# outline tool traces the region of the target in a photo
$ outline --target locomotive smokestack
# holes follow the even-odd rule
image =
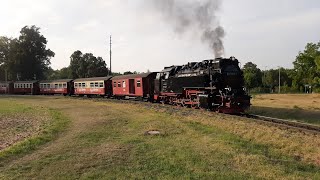
[[[191,31],[195,34],[199,35],[201,41],[208,44],[210,49],[212,50],[216,58],[220,57],[224,55],[224,50],[223,39],[225,35],[224,28],[220,25],[219,18],[215,15],[220,8],[222,0],[151,0],[152,3],[155,9],[159,11],[163,17],[173,28],[176,33],[183,34],[184,32]]]

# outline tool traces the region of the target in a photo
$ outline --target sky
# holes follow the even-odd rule
[[[189,33],[183,35],[175,33],[169,25],[151,8],[147,5],[146,0],[9,0],[0,0],[0,36],[18,37],[20,29],[27,25],[35,25],[41,28],[40,32],[48,39],[47,47],[55,52],[55,57],[51,59],[51,65],[54,70],[69,66],[71,54],[78,49],[84,53],[92,53],[96,56],[102,56],[109,67],[109,37],[112,33],[113,43],[112,70],[116,72],[133,71],[143,72],[149,71],[161,71],[165,66],[186,64],[188,62],[214,58],[212,51],[196,37]],[[222,5],[217,15],[226,32],[224,40],[225,52],[225,57],[235,56],[243,65],[250,61],[258,65],[261,70],[280,67],[293,68],[292,63],[300,50],[301,52],[308,42],[320,42],[320,0],[222,0]]]

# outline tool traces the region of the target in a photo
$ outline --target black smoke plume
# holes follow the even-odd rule
[[[216,15],[217,12],[220,8],[221,4],[221,0],[149,0],[152,4],[156,10],[160,12],[166,22],[173,26],[175,32],[181,34],[187,31],[191,31],[197,33],[200,37],[202,41],[209,44],[210,49],[212,49],[214,53],[215,57],[222,57],[224,54],[224,50],[223,39],[225,35],[225,32],[223,28],[220,24],[219,19]]]

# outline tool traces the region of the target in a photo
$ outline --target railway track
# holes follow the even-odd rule
[[[261,121],[267,122],[285,127],[298,130],[301,131],[308,132],[316,134],[320,134],[320,126],[294,121],[287,120],[283,119],[276,118],[263,116],[251,114],[248,114],[244,115],[248,118],[249,118]]]

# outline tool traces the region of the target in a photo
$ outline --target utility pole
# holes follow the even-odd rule
[[[110,75],[112,75],[112,37],[110,34]]]
[[[280,68],[279,66],[279,68],[279,95],[281,92],[281,78],[280,71],[281,73]]]

